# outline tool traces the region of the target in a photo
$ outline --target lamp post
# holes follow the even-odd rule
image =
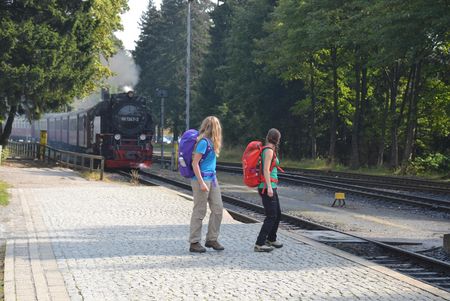
[[[167,98],[168,94],[167,90],[157,88],[156,91],[156,95],[161,98],[161,168],[164,168],[164,131],[163,133],[164,127],[164,99]]]
[[[191,2],[194,0],[188,0],[187,24],[187,49],[186,70],[186,130],[188,130],[190,126],[190,73],[191,47]]]

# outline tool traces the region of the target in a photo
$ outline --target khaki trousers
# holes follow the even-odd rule
[[[217,241],[219,235],[223,212],[223,206],[220,188],[216,179],[215,184],[210,181],[205,182],[208,187],[209,191],[201,191],[200,186],[197,180],[191,180],[191,184],[193,192],[194,205],[190,223],[190,232],[189,243],[201,242],[202,221],[206,215],[207,209],[207,203],[209,203],[210,213],[208,229],[206,236],[206,241]]]

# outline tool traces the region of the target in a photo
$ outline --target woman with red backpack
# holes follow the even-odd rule
[[[209,218],[208,231],[206,235],[206,239],[205,246],[218,251],[224,250],[224,248],[218,241],[219,232],[223,213],[223,206],[220,188],[216,176],[216,159],[219,155],[222,143],[222,131],[220,122],[218,118],[213,116],[209,116],[203,120],[198,135],[197,142],[194,146],[192,164],[193,171],[195,175],[191,180],[191,184],[193,192],[194,205],[190,225],[190,250],[188,251],[202,253],[207,250],[201,245],[201,237],[202,223],[207,211],[207,203],[209,203],[211,213]]]
[[[268,131],[264,147],[261,154],[261,161],[264,178],[264,182],[260,183],[258,187],[258,192],[262,199],[266,217],[264,221],[256,242],[254,249],[255,252],[269,252],[276,248],[280,248],[284,245],[277,241],[277,232],[281,216],[281,210],[277,192],[278,170],[279,161],[277,157],[277,152],[281,137],[280,133],[277,129],[273,128]]]

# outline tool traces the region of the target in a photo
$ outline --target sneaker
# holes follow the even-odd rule
[[[274,248],[270,246],[265,245],[259,246],[261,245],[255,245],[254,247],[254,251],[257,252],[271,252]]]
[[[196,243],[191,243],[190,246],[189,251],[191,252],[202,253],[206,252],[206,249],[198,242]]]
[[[277,241],[268,241],[267,239],[266,244],[266,245],[271,246],[275,248],[279,248],[283,247],[283,244]]]
[[[224,250],[224,247],[217,241],[206,241],[205,246],[205,247],[209,248],[213,248],[215,250],[219,251]]]

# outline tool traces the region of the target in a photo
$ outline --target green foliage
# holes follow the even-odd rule
[[[2,181],[0,181],[0,204],[1,206],[5,206],[8,205],[9,201],[9,195],[7,191],[7,190],[9,187],[10,186],[6,183]]]
[[[445,1],[405,0],[380,0],[372,1],[350,0],[230,0],[213,7],[194,2],[193,50],[192,109],[193,126],[198,125],[206,115],[216,115],[221,119],[224,132],[224,144],[230,148],[241,147],[251,139],[261,139],[269,127],[278,127],[282,134],[281,154],[294,160],[315,157],[326,158],[344,170],[350,161],[374,171],[374,166],[383,171],[387,163],[394,168],[411,158],[424,158],[433,153],[447,154],[449,147],[450,112],[449,75],[450,53],[448,5]],[[176,132],[183,128],[184,104],[184,90],[185,4],[175,0],[165,0],[159,12],[151,2],[142,22],[142,33],[134,55],[142,69],[139,90],[152,96],[155,87],[167,87],[171,96],[168,100],[169,124]],[[154,116],[158,121],[159,99],[153,99]],[[427,168],[434,169],[433,165],[428,163]]]
[[[141,70],[140,78],[136,90],[141,94],[147,95],[152,101],[151,106],[154,120],[160,120],[160,99],[156,97],[155,92],[156,88],[166,89],[168,93],[165,103],[166,126],[171,127],[176,137],[185,127],[185,95],[186,85],[185,81],[186,69],[186,24],[187,12],[186,1],[176,0],[163,0],[160,12],[155,7],[154,3],[150,1],[147,11],[141,19],[141,33],[135,50],[133,54],[136,64],[140,66]],[[195,83],[200,75],[207,46],[209,42],[208,30],[210,26],[208,12],[211,8],[211,2],[204,0],[191,3],[191,25],[192,29],[191,42],[191,79],[192,85],[191,98],[195,98],[198,93]]]
[[[223,101],[221,88],[221,84],[227,80],[225,69],[225,65],[227,56],[227,49],[225,44],[225,40],[228,35],[231,28],[230,22],[233,9],[232,10],[234,1],[226,1],[221,5],[216,7],[210,14],[213,25],[209,29],[210,43],[205,56],[203,68],[198,81],[194,84],[198,92],[193,99],[192,108],[194,124],[199,124],[205,116],[214,115],[224,118],[229,113],[228,106]]]
[[[208,53],[206,64],[199,82],[201,88],[199,97],[194,101],[199,120],[206,115],[217,114],[222,121],[224,132],[225,144],[233,146],[246,144],[250,139],[262,139],[269,128],[276,127],[285,133],[287,138],[295,140],[296,130],[298,119],[290,113],[289,109],[296,100],[304,97],[302,89],[298,83],[286,85],[275,76],[266,72],[267,66],[259,60],[256,54],[258,50],[258,41],[268,34],[263,30],[263,25],[268,19],[275,6],[274,1],[228,1],[215,9],[211,16],[215,26],[211,28],[212,39]],[[290,130],[294,131],[293,135],[287,135]]]
[[[2,148],[2,150],[0,154],[1,158],[1,163],[4,163],[8,157],[10,153],[10,152],[9,148]]]
[[[449,51],[449,29],[448,6],[442,1],[431,2],[420,0],[407,2],[402,0],[369,2],[357,0],[346,1],[324,0],[308,0],[304,1],[280,0],[265,28],[269,35],[259,41],[258,60],[268,66],[267,71],[286,81],[303,81],[309,96],[296,102],[290,111],[303,119],[310,119],[309,103],[314,95],[320,102],[316,108],[318,124],[327,124],[331,128],[330,112],[334,104],[333,71],[337,71],[337,89],[339,122],[337,126],[339,160],[345,163],[349,159],[350,142],[356,138],[356,152],[360,155],[362,164],[373,165],[377,154],[375,145],[383,145],[384,149],[390,149],[392,128],[396,128],[397,141],[405,141],[417,125],[418,130],[412,143],[411,151],[417,154],[448,148],[446,129],[450,128],[448,118],[449,114],[448,81],[442,80],[448,75]],[[319,138],[319,155],[326,155],[326,147]],[[421,73],[414,73],[408,82],[408,70],[416,70],[420,63]],[[327,127],[318,128],[319,137],[327,136]],[[338,59],[333,63],[331,49],[335,49]],[[396,74],[390,71],[395,63],[399,66]],[[400,145],[398,153],[405,151]],[[390,102],[386,103],[385,98],[390,96]],[[389,112],[384,109],[394,107]],[[356,69],[360,73],[355,77]]]
[[[409,174],[418,175],[422,175],[431,172],[442,173],[447,174],[447,178],[449,176],[450,166],[450,157],[440,153],[434,153],[427,156],[423,158],[419,157],[415,158],[413,161],[409,162],[406,172]]]
[[[0,6],[0,38],[2,42],[0,48],[0,114],[2,118],[10,111],[10,120],[14,117],[14,113],[25,114],[28,119],[38,118],[41,114],[64,107],[71,103],[75,97],[81,97],[96,89],[111,72],[108,68],[102,64],[102,60],[109,58],[116,50],[114,31],[121,29],[120,16],[127,8],[127,0],[101,0],[83,1],[77,0],[63,1],[59,0],[31,1],[17,0],[19,1],[1,1]],[[3,144],[9,134],[6,130],[0,140]]]

